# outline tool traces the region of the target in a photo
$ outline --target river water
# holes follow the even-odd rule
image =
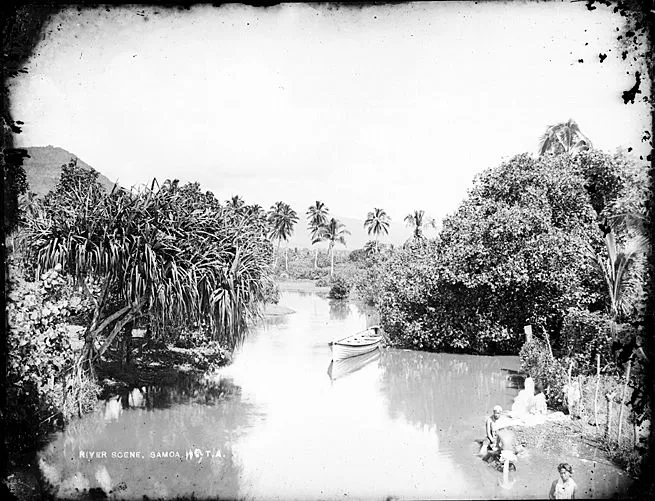
[[[328,341],[357,331],[376,322],[375,312],[354,302],[332,301],[314,292],[286,291],[279,303],[296,311],[289,315],[270,317],[253,331],[230,364],[200,384],[182,379],[176,388],[142,388],[102,403],[94,413],[72,423],[38,454],[42,474],[62,498],[103,491],[118,499],[188,496],[251,499],[410,499],[547,498],[550,483],[557,478],[556,465],[565,460],[573,465],[581,497],[610,497],[624,491],[630,480],[613,466],[572,450],[569,457],[550,457],[541,451],[528,451],[519,462],[512,489],[499,487],[500,473],[475,455],[484,432],[484,420],[496,403],[508,409],[518,391],[512,373],[520,368],[518,357],[483,357],[386,349],[351,361],[331,365]]]

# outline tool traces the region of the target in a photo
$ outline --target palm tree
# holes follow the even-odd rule
[[[378,242],[379,234],[382,233],[388,235],[388,230],[390,223],[390,218],[383,209],[375,208],[373,212],[369,212],[363,226],[367,229],[369,235],[374,234],[375,236],[375,251],[378,252]]]
[[[601,269],[607,285],[610,301],[610,315],[615,322],[631,313],[636,303],[643,292],[640,280],[631,273],[635,265],[648,249],[648,240],[642,235],[633,238],[621,247],[617,242],[614,233],[611,229],[605,236],[607,255],[606,259],[596,254],[596,259]]]
[[[321,234],[321,229],[327,222],[329,210],[322,201],[316,201],[315,204],[309,207],[307,213],[309,226],[312,239],[312,245],[313,245],[322,241]],[[314,267],[317,268],[318,247],[315,250],[315,256]]]
[[[278,253],[281,241],[285,240],[285,268],[288,273],[288,239],[293,232],[294,225],[298,222],[298,218],[296,212],[286,203],[279,201],[274,204],[270,209],[268,217],[271,228],[270,232],[271,238],[278,239],[274,268],[277,264]]]
[[[238,210],[244,207],[245,206],[245,202],[239,195],[235,195],[230,198],[231,199],[226,200],[226,205],[236,210]]]
[[[329,251],[331,255],[331,261],[330,276],[333,276],[334,262],[334,246],[336,242],[346,246],[345,236],[351,233],[346,229],[344,225],[334,218],[331,218],[329,222],[321,228],[321,236],[323,240],[327,240],[329,243]]]
[[[565,153],[566,154],[573,154],[582,151],[586,151],[592,149],[592,143],[581,131],[578,125],[572,118],[566,122],[560,123],[549,126],[540,140],[538,148],[538,152],[540,156],[548,153],[555,154]]]
[[[415,210],[414,212],[407,215],[404,219],[406,225],[413,228],[413,241],[420,241],[424,239],[423,230],[424,225],[429,227],[436,228],[436,223],[434,219],[426,216],[424,210]]]

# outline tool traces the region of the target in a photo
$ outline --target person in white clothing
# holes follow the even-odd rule
[[[576,491],[577,485],[572,477],[573,474],[573,470],[570,464],[566,463],[560,463],[557,468],[560,475],[560,478],[552,483],[549,495],[549,499],[576,499]]]

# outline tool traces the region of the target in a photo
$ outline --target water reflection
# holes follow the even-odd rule
[[[330,320],[343,320],[347,318],[350,314],[350,303],[346,300],[338,300],[332,299],[329,301],[330,311]]]
[[[408,421],[419,425],[438,426],[443,430],[452,429],[454,425],[460,426],[464,420],[477,426],[497,403],[507,409],[517,392],[507,387],[505,375],[500,370],[503,365],[519,363],[514,357],[486,357],[418,352],[406,350],[387,350],[383,355],[380,362],[381,375],[388,400],[389,412],[393,418],[402,417]]]
[[[331,365],[329,378],[325,374],[331,358],[328,342],[378,323],[375,313],[362,304],[330,301],[314,293],[282,292],[279,305],[291,308],[297,313],[264,319],[251,333],[234,357],[234,363],[203,382],[181,376],[175,389],[153,387],[135,388],[107,400],[97,413],[72,423],[40,454],[42,474],[58,489],[58,496],[74,496],[77,489],[112,491],[111,497],[123,498],[188,496],[258,499],[382,499],[392,496],[411,499],[541,497],[547,494],[556,464],[567,459],[578,471],[576,479],[587,495],[610,496],[620,491],[622,485],[610,466],[585,462],[576,456],[550,457],[537,450],[518,464],[516,488],[507,492],[498,487],[499,474],[475,455],[484,432],[484,420],[496,403],[509,408],[520,384],[517,357],[478,357],[388,349]],[[122,457],[89,458],[90,451],[118,452]]]
[[[336,380],[361,369],[367,365],[372,363],[380,358],[381,350],[377,349],[369,353],[344,359],[331,361],[327,371],[328,375],[331,380]]]
[[[183,385],[177,388],[136,388],[108,400],[93,414],[73,422],[39,454],[39,465],[44,477],[57,497],[76,497],[83,491],[101,490],[119,499],[132,499],[145,496],[164,497],[184,496],[194,492],[199,496],[237,497],[239,490],[239,479],[242,469],[233,451],[234,442],[246,431],[257,412],[252,405],[240,400],[241,390],[228,379],[215,382],[200,384],[192,389]]]
[[[287,324],[289,320],[289,314],[285,314],[283,315],[266,315],[259,323],[260,325],[275,326],[279,326]]]
[[[368,327],[380,324],[380,320],[379,313],[371,306],[363,302],[359,301],[353,301],[352,304],[354,306],[356,313],[360,316],[365,317],[366,321],[366,327]]]

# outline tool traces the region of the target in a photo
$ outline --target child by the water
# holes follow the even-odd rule
[[[557,469],[560,475],[560,478],[552,483],[549,495],[549,499],[575,499],[576,490],[577,486],[572,477],[573,470],[570,464],[566,463],[560,463]]]

